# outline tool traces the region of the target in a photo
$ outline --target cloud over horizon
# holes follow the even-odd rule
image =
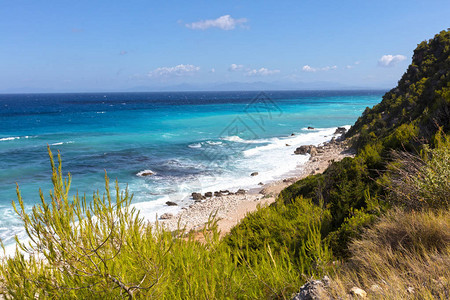
[[[302,71],[307,72],[314,72],[323,71],[336,70],[337,68],[337,66],[336,65],[332,66],[328,66],[320,68],[311,67],[310,65],[305,65],[302,67]]]
[[[232,72],[236,71],[241,70],[245,67],[241,64],[231,64],[229,68],[227,69]]]
[[[200,67],[190,64],[182,64],[172,67],[160,67],[148,73],[148,77],[164,78],[173,77],[177,77],[188,76],[192,75],[200,70]]]
[[[224,30],[231,30],[235,29],[238,25],[242,27],[243,27],[243,24],[247,22],[246,18],[235,19],[233,18],[229,15],[224,15],[217,18],[218,19],[213,19],[203,20],[191,23],[185,24],[186,27],[193,30],[205,30],[211,28],[218,28]]]
[[[382,67],[392,67],[396,65],[400,62],[406,60],[406,56],[402,55],[383,55],[378,61],[378,65]]]
[[[248,76],[265,76],[272,75],[280,73],[280,70],[270,70],[266,68],[262,67],[259,69],[255,69],[247,71],[246,74]]]

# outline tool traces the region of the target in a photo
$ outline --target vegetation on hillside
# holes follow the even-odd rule
[[[193,235],[182,230],[167,232],[161,228],[144,223],[137,212],[129,207],[131,198],[126,191],[110,191],[107,176],[104,196],[96,192],[90,201],[78,195],[69,198],[70,178],[63,178],[60,159],[57,167],[50,152],[54,189],[48,203],[41,192],[41,203],[29,214],[25,213],[19,190],[16,211],[22,220],[30,240],[18,243],[22,251],[17,251],[15,257],[3,259],[0,269],[0,293],[9,299],[135,298],[202,299],[288,299],[310,278],[328,274],[332,279],[327,294],[345,297],[350,287],[355,285],[371,291],[369,297],[391,299],[410,297],[445,299],[449,297],[450,243],[449,229],[450,117],[450,29],[417,46],[412,63],[395,88],[386,94],[380,104],[366,110],[347,134],[357,153],[355,157],[332,163],[324,173],[308,177],[283,190],[274,204],[250,214],[224,238],[220,240],[214,218],[204,230],[205,242],[194,241]]]

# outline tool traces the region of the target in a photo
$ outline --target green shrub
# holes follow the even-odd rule
[[[0,294],[9,299],[114,299],[118,298],[139,299],[155,298],[160,299],[288,299],[311,275],[323,273],[331,260],[331,253],[323,242],[320,227],[330,218],[329,213],[305,200],[294,201],[289,207],[262,208],[254,214],[268,219],[255,217],[253,225],[262,229],[252,236],[247,234],[252,230],[236,229],[234,235],[224,240],[220,239],[216,221],[212,218],[203,231],[203,242],[197,241],[195,233],[185,233],[183,229],[168,233],[157,224],[153,226],[144,222],[136,211],[129,206],[132,197],[125,191],[120,193],[117,182],[114,194],[110,192],[108,179],[105,175],[105,194],[94,193],[92,200],[76,195],[69,200],[70,176],[63,178],[61,167],[61,159],[58,154],[58,167],[54,164],[52,155],[49,148],[52,170],[53,189],[49,203],[40,191],[41,204],[35,206],[30,214],[26,212],[18,188],[18,204],[16,211],[21,219],[30,241],[17,241],[18,247],[14,257],[3,257],[0,266]],[[268,238],[261,244],[258,239],[263,232]],[[266,226],[264,221],[276,222]],[[253,223],[250,217],[245,224]],[[277,221],[284,220],[277,228]]]

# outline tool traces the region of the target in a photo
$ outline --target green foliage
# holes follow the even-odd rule
[[[318,235],[320,240],[321,233],[319,229],[326,231],[331,219],[330,211],[313,204],[310,199],[306,199],[300,197],[294,199],[287,204],[280,201],[270,207],[258,209],[256,212],[250,214],[239,224],[233,228],[225,240],[230,247],[239,251],[245,256],[250,251],[257,251],[268,246],[276,253],[287,251],[290,255],[291,259],[301,271],[303,273],[311,272],[311,261],[304,261],[310,256],[310,252],[305,250],[304,242],[314,238]],[[326,244],[321,246],[326,248]],[[312,233],[316,234],[312,237]]]
[[[323,174],[306,177],[282,191],[276,202],[249,215],[221,241],[214,219],[203,232],[205,242],[196,241],[193,234],[181,230],[171,233],[157,226],[145,224],[134,209],[129,206],[131,199],[126,190],[120,193],[117,182],[115,192],[111,193],[106,175],[105,195],[94,193],[92,200],[76,195],[69,200],[70,176],[63,179],[60,156],[57,168],[50,153],[54,190],[48,203],[40,190],[41,203],[27,215],[18,189],[18,204],[13,205],[23,223],[29,238],[28,242],[18,242],[19,247],[14,257],[5,259],[0,267],[0,293],[12,299],[128,298],[208,299],[223,298],[250,299],[272,298],[285,299],[298,289],[308,276],[319,276],[331,270],[332,253],[339,258],[357,254],[368,261],[368,266],[361,260],[355,282],[360,279],[367,285],[381,272],[364,281],[365,268],[401,276],[412,271],[421,272],[413,266],[418,265],[431,272],[428,266],[435,266],[438,274],[446,274],[427,252],[419,259],[406,260],[401,250],[391,265],[390,242],[401,241],[408,237],[416,248],[407,249],[410,256],[424,248],[423,240],[437,247],[445,240],[448,245],[448,235],[434,225],[442,223],[442,216],[423,228],[419,222],[434,218],[425,216],[408,228],[411,215],[396,222],[387,221],[375,228],[375,235],[371,236],[370,226],[394,204],[414,208],[432,208],[436,210],[448,210],[450,165],[450,29],[417,46],[411,64],[395,88],[384,95],[381,103],[364,112],[347,134],[357,152],[357,156],[333,163]],[[367,246],[357,247],[361,235],[371,241]],[[448,264],[448,246],[438,257]],[[386,257],[371,255],[384,247]],[[377,231],[391,234],[388,241]],[[421,148],[421,157],[413,152]],[[398,265],[402,268],[400,275],[396,274]],[[436,295],[444,295],[440,289]],[[393,229],[387,225],[394,223]]]
[[[157,298],[162,299],[258,299],[265,298],[286,299],[302,285],[307,277],[324,272],[332,256],[321,237],[320,225],[330,218],[329,213],[307,201],[299,200],[287,207],[280,206],[272,208],[287,219],[280,227],[270,226],[263,230],[268,237],[264,243],[259,243],[256,236],[237,239],[220,240],[216,221],[213,217],[203,231],[204,242],[197,241],[194,233],[185,233],[183,229],[168,233],[157,224],[153,226],[144,222],[130,205],[131,198],[126,190],[121,193],[116,182],[115,194],[110,192],[108,176],[105,176],[105,194],[94,193],[91,202],[77,194],[69,200],[70,175],[64,179],[61,168],[61,159],[58,154],[58,167],[54,164],[52,154],[49,149],[52,171],[53,190],[50,194],[51,201],[47,202],[40,190],[41,204],[34,207],[31,213],[26,212],[18,189],[18,204],[13,204],[23,223],[29,238],[28,242],[17,241],[18,247],[14,257],[5,257],[0,267],[0,293],[7,299],[110,299],[122,298],[137,299]],[[291,232],[302,228],[298,236],[290,237]],[[261,209],[254,216],[264,214],[265,210]],[[279,215],[267,214],[268,219]],[[293,257],[292,248],[298,249]],[[282,219],[277,217],[271,221],[278,221]],[[292,241],[290,245],[286,243],[288,239]],[[239,234],[246,232],[237,230]]]
[[[15,257],[7,260],[7,267],[2,269],[2,275],[8,283],[7,288],[8,294],[14,298],[32,298],[35,294],[45,298],[101,297],[109,295],[114,297],[127,296],[132,297],[148,289],[159,281],[164,258],[171,246],[171,242],[163,239],[165,243],[157,245],[153,243],[154,235],[164,235],[164,233],[155,232],[149,227],[145,227],[137,212],[129,206],[131,199],[127,191],[121,193],[116,182],[115,199],[111,195],[108,179],[105,175],[105,194],[94,193],[92,201],[88,202],[85,196],[75,195],[70,202],[69,193],[71,177],[63,178],[61,167],[61,159],[58,153],[58,168],[54,163],[52,154],[49,148],[52,171],[53,192],[50,193],[51,201],[47,203],[41,190],[40,192],[41,204],[34,207],[30,214],[26,213],[18,187],[17,191],[19,207],[13,202],[14,209],[22,221],[29,239],[29,242],[22,242],[15,238],[18,246]]]
[[[448,209],[450,206],[450,136],[439,132],[435,137],[435,148],[431,148],[427,145],[424,145],[420,155],[402,152],[396,152],[392,155],[396,158],[389,166],[389,171],[383,181],[391,193],[389,199],[393,202],[406,208],[413,209],[431,208],[434,209]]]

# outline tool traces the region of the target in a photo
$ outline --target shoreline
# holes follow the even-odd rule
[[[309,159],[306,163],[283,175],[281,179],[267,183],[258,188],[247,189],[245,193],[241,194],[237,194],[216,196],[195,202],[187,207],[183,207],[177,215],[168,214],[164,214],[159,217],[157,222],[166,229],[171,231],[178,230],[178,223],[181,228],[185,227],[186,231],[197,231],[203,229],[210,216],[216,213],[217,223],[221,236],[225,235],[235,226],[248,214],[256,210],[258,205],[263,206],[269,205],[274,202],[282,190],[297,181],[311,175],[321,173],[330,165],[332,161],[337,161],[341,160],[345,157],[354,156],[354,154],[348,146],[346,141],[340,141],[339,137],[315,147],[315,150],[311,150],[312,154],[306,152],[298,155],[309,155]],[[311,145],[306,146],[301,146],[306,148]]]

